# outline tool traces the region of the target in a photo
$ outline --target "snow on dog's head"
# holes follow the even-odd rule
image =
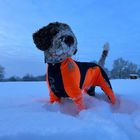
[[[60,62],[64,60],[68,57],[70,57],[76,53],[77,49],[77,40],[69,25],[68,25],[64,23],[55,22],[51,23],[46,26],[45,26],[37,31],[38,32],[33,33],[33,39],[35,44],[37,48],[43,51],[44,51],[45,58],[45,62],[50,63],[56,63]]]

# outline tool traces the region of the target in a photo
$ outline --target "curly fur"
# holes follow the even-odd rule
[[[47,49],[50,48],[52,44],[53,37],[59,32],[60,28],[68,28],[68,29],[70,28],[67,24],[56,22],[52,23],[51,23],[46,26],[43,27],[34,33],[33,34],[33,40],[37,48],[43,51],[49,50]],[[70,41],[73,39],[69,38],[70,39],[66,40],[68,43],[72,43]]]

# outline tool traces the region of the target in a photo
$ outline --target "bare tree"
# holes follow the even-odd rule
[[[4,79],[4,67],[0,66],[0,81]]]
[[[111,72],[111,78],[116,78],[114,79],[121,78],[129,78],[130,74],[137,74],[138,72],[138,66],[135,64],[131,62],[127,61],[122,58],[118,58],[118,59],[114,61],[113,68]]]

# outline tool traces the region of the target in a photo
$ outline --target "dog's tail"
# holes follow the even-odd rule
[[[102,54],[98,62],[99,65],[103,68],[104,68],[106,58],[109,52],[109,43],[108,42],[104,44]]]

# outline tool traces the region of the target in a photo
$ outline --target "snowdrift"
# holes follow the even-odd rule
[[[60,105],[56,103],[51,106],[48,102],[48,92],[47,87],[45,82],[32,82],[26,83],[22,82],[6,83],[0,83],[0,140],[39,140],[44,140],[48,139],[55,140],[61,139],[62,140],[78,140],[76,139],[85,140],[98,140],[102,139],[107,140],[119,140],[117,139],[129,140],[131,139],[136,140],[140,138],[140,80],[112,80],[113,88],[117,97],[117,102],[113,107],[108,100],[104,93],[98,88],[96,90],[96,97],[90,97],[84,94],[84,99],[89,109],[81,111],[80,114],[76,114],[76,110],[71,100],[65,99],[63,101]]]

